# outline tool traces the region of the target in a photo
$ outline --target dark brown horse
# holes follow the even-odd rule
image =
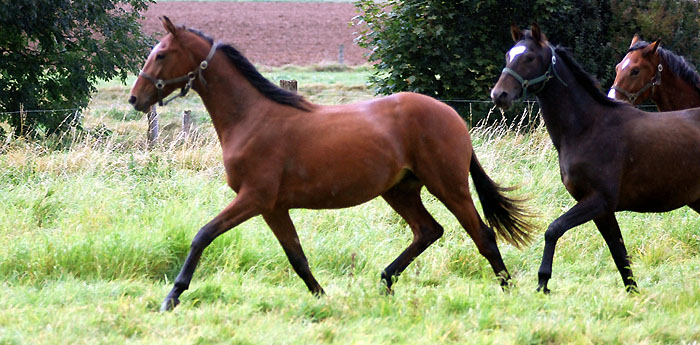
[[[664,212],[686,206],[700,212],[700,109],[662,113],[646,113],[628,104],[608,98],[600,91],[595,80],[582,69],[565,49],[552,47],[538,27],[534,24],[530,31],[522,31],[515,26],[511,28],[515,45],[506,55],[507,65],[492,91],[492,99],[498,107],[506,108],[526,90],[536,95],[546,127],[558,154],[561,177],[565,187],[578,203],[551,223],[545,234],[544,252],[538,275],[539,279],[538,290],[548,292],[547,284],[551,277],[553,257],[557,240],[569,229],[593,220],[607,244],[628,291],[637,291],[627,253],[615,215],[616,211]]]
[[[382,196],[395,211],[406,220],[413,232],[413,242],[382,273],[381,277],[390,292],[393,281],[413,260],[442,235],[443,229],[424,208],[420,195],[422,185],[448,207],[474,241],[480,253],[485,256],[504,286],[510,278],[498,249],[494,231],[485,225],[477,213],[469,192],[468,175],[472,175],[487,220],[506,241],[518,245],[527,242],[529,226],[524,219],[525,214],[518,202],[501,194],[502,190],[485,173],[476,158],[466,124],[452,108],[427,96],[404,93],[361,103],[339,106],[321,106],[310,103],[298,95],[282,90],[261,76],[251,63],[230,45],[218,44],[197,31],[175,26],[166,18],[161,18],[168,33],[152,51],[131,91],[129,102],[138,110],[144,111],[180,86],[182,95],[191,88],[199,94],[210,115],[221,144],[228,185],[237,193],[235,200],[196,234],[185,262],[162,306],[163,311],[171,309],[179,303],[179,297],[188,287],[203,250],[218,236],[253,216],[261,215],[278,239],[292,266],[311,292],[318,295],[324,293],[310,270],[288,211],[293,208],[325,209],[349,207]]]
[[[683,58],[661,47],[658,40],[652,43],[640,40],[638,35],[634,35],[625,58],[616,66],[616,78],[608,94],[609,97],[629,102],[636,106],[650,98],[656,104],[659,111],[669,111],[700,107],[700,77],[693,66]]]

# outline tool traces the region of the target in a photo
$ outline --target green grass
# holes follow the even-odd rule
[[[108,128],[111,134],[77,136],[68,149],[52,150],[39,143],[16,140],[0,148],[0,344],[422,344],[691,344],[700,340],[700,217],[688,209],[653,215],[622,213],[618,217],[641,291],[637,296],[626,294],[607,248],[592,223],[570,230],[558,243],[550,296],[533,293],[543,245],[542,234],[548,223],[574,204],[559,180],[557,157],[542,125],[526,135],[503,126],[471,129],[475,149],[487,173],[502,185],[520,185],[517,194],[531,197],[530,206],[540,214],[535,242],[521,251],[503,243],[499,245],[516,285],[506,293],[500,290],[488,264],[450,213],[434,197],[424,193],[425,206],[445,228],[445,235],[413,263],[397,281],[394,296],[383,295],[378,275],[411,241],[411,233],[404,222],[380,199],[345,210],[293,210],[292,215],[313,272],[328,294],[321,299],[313,298],[291,268],[274,236],[258,216],[217,239],[205,252],[191,286],[174,313],[162,314],[156,312],[178,271],[195,233],[235,197],[225,183],[218,141],[196,97],[179,100],[162,110],[164,138],[153,151],[144,150],[145,121],[123,105],[128,90],[121,86],[101,86],[86,116],[87,129]],[[325,78],[315,83],[329,92],[328,104],[347,102],[341,94],[360,77],[350,72],[306,72],[301,67],[264,71],[271,78],[301,73],[300,78]],[[196,136],[189,141],[176,140],[178,115],[186,108],[198,113]],[[365,99],[372,95],[364,88]]]

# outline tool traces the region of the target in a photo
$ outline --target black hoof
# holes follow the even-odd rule
[[[537,286],[539,287],[535,290],[538,292],[541,292],[546,295],[549,295],[550,293],[550,289],[549,289],[545,286]]]
[[[504,283],[500,284],[502,291],[507,292],[511,291],[514,285],[511,283],[505,282],[507,283]]]
[[[386,272],[382,272],[380,280],[381,284],[385,286],[385,289],[383,289],[383,294],[386,295],[393,295],[392,284],[396,281],[397,277],[395,276],[389,276]]]
[[[166,297],[161,306],[160,312],[167,312],[173,310],[176,306],[180,304],[180,300],[176,298]]]
[[[386,287],[386,285],[381,291],[382,294],[386,296],[392,296],[394,295],[394,291],[390,287]]]
[[[506,273],[500,273],[498,277],[499,283],[503,291],[509,291],[513,285],[510,275]]]

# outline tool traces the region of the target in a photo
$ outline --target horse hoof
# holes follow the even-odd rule
[[[549,295],[550,293],[550,289],[549,289],[545,286],[546,287],[541,286],[537,286],[539,287],[536,290],[538,293],[541,292],[546,295]]]
[[[513,290],[513,284],[505,283],[507,284],[501,284],[501,288],[503,292],[509,292]]]
[[[382,284],[383,285],[380,289],[380,294],[386,296],[393,296],[394,294],[394,292],[392,288]]]
[[[167,312],[173,310],[180,303],[179,299],[175,298],[173,298],[167,297],[163,302],[160,309],[160,312]]]
[[[626,292],[630,294],[639,294],[640,292],[639,287],[638,289],[637,285],[627,285],[626,288]]]
[[[325,291],[321,288],[320,288],[316,291],[312,291],[312,293],[316,298],[320,298],[324,296],[325,296]]]

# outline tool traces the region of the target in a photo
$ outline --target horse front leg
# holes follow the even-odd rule
[[[587,222],[596,218],[607,212],[607,202],[600,196],[585,198],[550,224],[545,234],[545,244],[541,264],[538,273],[538,285],[537,290],[546,294],[550,292],[547,285],[552,273],[552,265],[556,244],[559,238],[567,231],[572,228]]]
[[[263,213],[263,217],[265,221],[271,229],[282,247],[290,263],[295,271],[307,286],[310,292],[317,296],[323,295],[324,291],[312,274],[306,257],[301,246],[295,227],[289,215],[288,210],[273,210],[275,211]]]
[[[161,311],[169,311],[176,307],[179,303],[179,296],[189,287],[192,277],[203,251],[215,238],[248,219],[261,213],[252,201],[243,194],[239,194],[224,210],[211,221],[201,228],[192,241],[190,250],[182,267],[180,272],[176,278],[173,287],[164,300],[161,306]]]

